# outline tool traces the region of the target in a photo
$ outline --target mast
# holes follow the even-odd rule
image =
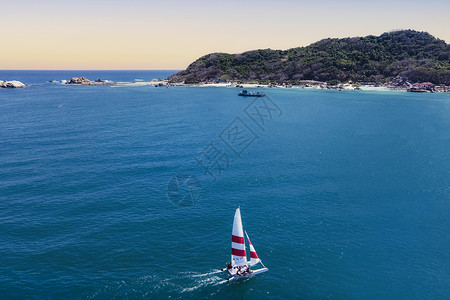
[[[233,267],[238,266],[246,266],[247,264],[246,250],[245,249],[244,235],[240,210],[239,206],[236,210],[233,223],[232,237],[232,241],[231,245],[232,249],[231,261]]]

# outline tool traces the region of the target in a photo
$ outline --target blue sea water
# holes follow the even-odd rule
[[[258,100],[238,97],[236,88],[176,87],[169,88],[141,87],[73,86],[43,83],[47,80],[82,76],[120,81],[147,80],[166,77],[174,71],[0,71],[0,79],[16,79],[31,85],[23,89],[0,89],[0,298],[103,299],[107,298],[276,299],[448,299],[450,292],[450,94],[417,94],[400,92],[338,91],[299,89],[265,89],[268,98]],[[227,277],[217,271],[230,259],[231,230],[234,211],[241,206],[243,225],[269,272],[236,282],[222,282]],[[183,178],[185,173],[197,179],[196,191],[174,190],[168,183],[175,178]],[[182,195],[193,202],[173,203],[174,195]]]

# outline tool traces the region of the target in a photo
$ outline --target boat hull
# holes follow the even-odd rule
[[[233,276],[227,279],[229,281],[238,280],[238,279],[250,277],[255,275],[263,273],[269,270],[267,269],[269,268],[262,268],[260,269],[254,270],[253,269],[251,274],[239,275],[231,275]]]
[[[255,95],[249,94],[238,94],[239,96],[250,97],[263,97],[266,95],[264,94],[253,94]]]

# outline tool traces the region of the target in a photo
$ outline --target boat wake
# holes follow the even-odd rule
[[[227,282],[228,281],[223,279],[225,278],[219,274],[224,272],[216,269],[210,272],[204,273],[198,273],[192,272],[182,273],[179,279],[183,282],[182,284],[181,293],[192,292],[201,288],[213,286]]]
[[[148,297],[149,295],[156,296],[156,298],[167,298],[167,294],[174,296],[182,294],[188,297],[194,297],[188,293],[195,293],[202,289],[212,289],[216,286],[227,282],[221,274],[221,270],[213,270],[207,273],[189,272],[184,272],[167,276],[162,276],[155,274],[148,275],[138,278],[127,280],[122,280],[115,282],[111,282],[106,285],[100,287],[91,293],[87,294],[87,298],[111,298],[118,297],[129,298],[127,297],[137,298]]]
[[[224,279],[217,276],[209,276],[211,277],[206,277],[196,281],[192,286],[184,287],[181,291],[181,293],[190,292],[192,292],[200,288],[204,288],[208,286],[213,286],[220,282]]]
[[[211,275],[220,273],[224,272],[221,270],[215,270],[215,271],[207,273],[202,274],[192,275],[192,277],[202,277]]]
[[[224,280],[217,282],[213,285],[216,285],[214,286],[219,285],[229,282],[228,280]]]

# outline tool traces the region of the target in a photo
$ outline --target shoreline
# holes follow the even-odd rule
[[[328,82],[310,81],[305,81],[304,83],[295,85],[287,83],[277,84],[262,84],[251,82],[238,83],[236,82],[205,82],[195,83],[173,82],[166,79],[164,80],[156,80],[154,79],[150,81],[134,82],[116,82],[117,86],[146,86],[153,85],[157,87],[191,86],[196,87],[207,87],[230,88],[255,89],[260,88],[266,89],[273,88],[279,88],[283,89],[287,88],[300,89],[335,90],[340,90],[371,91],[390,92],[394,91],[415,92],[427,92],[431,93],[450,92],[450,86],[440,85],[435,85],[431,83],[415,83],[413,84],[409,82],[399,85],[394,85],[391,83],[382,84],[369,82],[361,83],[341,83],[333,85],[326,83]]]
[[[362,90],[369,91],[394,91],[417,92],[423,93],[424,92],[435,93],[446,92],[450,92],[450,86],[440,85],[435,85],[429,82],[423,83],[414,83],[408,82],[396,85],[391,82],[382,84],[370,82],[358,83],[346,82],[348,83],[328,84],[327,82],[311,81],[306,81],[303,83],[294,85],[289,83],[273,84],[244,83],[226,82],[221,83],[203,82],[195,84],[188,84],[192,86],[209,87],[224,87],[252,88],[286,88],[330,90],[354,90],[358,91]]]
[[[153,85],[156,87],[175,87],[179,86],[184,87],[202,87],[229,88],[252,89],[303,89],[326,90],[341,90],[354,91],[355,87],[348,85],[340,87],[329,87],[323,86],[327,83],[322,83],[322,85],[313,85],[309,86],[293,85],[289,86],[277,85],[257,84],[253,83],[233,84],[229,83],[203,83],[195,84],[175,83],[171,83],[165,80],[154,82],[118,82],[110,87],[136,87],[149,86]],[[382,86],[361,85],[355,90],[367,91],[381,91],[385,92],[392,91],[406,91],[406,89],[395,89]]]
[[[281,84],[283,85],[249,83],[234,83],[228,82],[218,83],[204,82],[195,84],[191,83],[187,84],[178,82],[171,82],[167,80],[162,80],[158,81],[152,80],[151,81],[129,82],[117,82],[110,87],[138,87],[143,86],[168,87],[166,88],[179,86],[188,87],[205,87],[228,88],[255,89],[270,89],[274,88],[279,89],[309,89],[322,90],[369,91],[389,92],[396,91],[407,92],[409,88],[403,87],[397,87],[388,85],[366,84],[350,84],[350,83],[334,85],[329,85],[325,82],[314,82],[313,84],[299,85]],[[426,90],[432,94],[434,92],[450,92],[450,87],[446,87],[446,89],[435,91]]]
[[[167,88],[180,86],[187,87],[205,87],[228,88],[251,89],[312,89],[316,90],[361,91],[394,92],[392,91],[408,92],[433,93],[450,92],[450,86],[440,85],[435,85],[431,83],[413,83],[407,82],[406,84],[396,85],[387,83],[383,84],[369,82],[359,83],[351,83],[353,82],[334,84],[328,84],[327,82],[311,81],[306,81],[295,85],[287,83],[275,84],[261,84],[253,82],[205,82],[195,83],[173,82],[166,79],[153,79],[149,81],[138,80],[117,82],[99,79],[94,81],[89,80],[85,77],[74,77],[69,80],[49,80],[44,83],[64,85],[81,85],[98,86],[121,87],[140,87],[144,86],[165,87]],[[16,83],[15,86],[7,86],[10,87],[24,87],[29,86],[17,81],[9,81]],[[7,81],[1,81],[1,83],[6,83]]]
[[[390,88],[383,86],[360,85],[357,90],[356,87],[351,85],[333,86],[327,86],[325,82],[320,84],[307,86],[301,85],[272,85],[262,84],[246,83],[237,85],[228,83],[212,83],[190,84],[182,84],[186,86],[209,87],[214,87],[237,88],[241,88],[245,89],[250,88],[262,88],[266,89],[270,88],[285,89],[306,89],[329,90],[355,90],[388,91],[406,91],[406,89],[398,89]]]
[[[334,85],[329,85],[325,82],[316,82],[313,84],[298,85],[284,84],[277,85],[271,84],[243,83],[239,84],[233,83],[213,83],[207,82],[195,84],[175,83],[165,82],[169,86],[183,86],[206,87],[231,88],[252,89],[259,89],[257,88],[268,89],[274,88],[281,89],[307,89],[322,90],[355,91],[367,91],[390,92],[396,91],[403,92],[424,92],[433,93],[450,92],[450,86],[433,86],[433,88],[414,88],[412,84],[410,87],[401,86],[394,86],[387,84],[376,84],[372,83],[362,84],[353,84],[349,83]]]

